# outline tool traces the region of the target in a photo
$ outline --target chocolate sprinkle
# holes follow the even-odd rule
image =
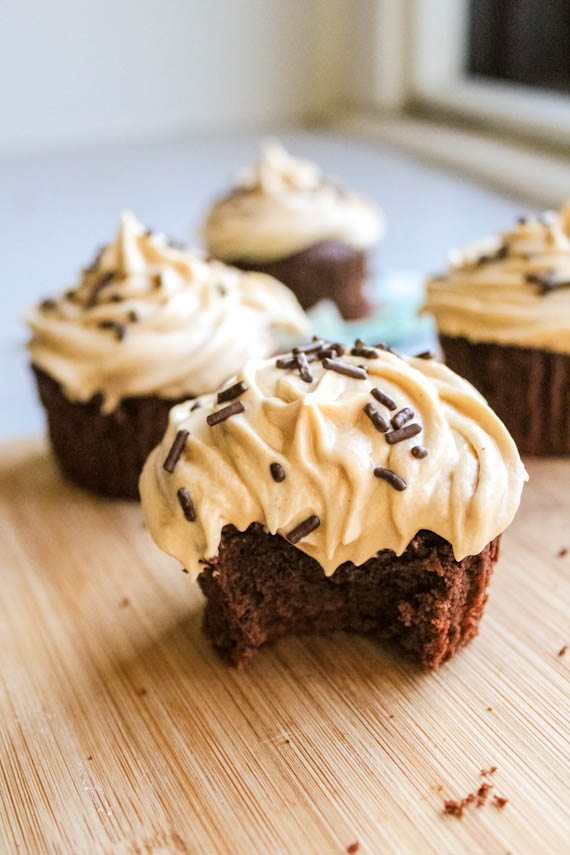
[[[313,377],[309,369],[307,355],[303,352],[301,352],[296,355],[296,360],[300,376],[303,381],[307,383],[311,383],[313,381]]]
[[[182,429],[177,431],[177,433],[172,445],[163,465],[164,470],[170,473],[173,473],[184,448],[189,432],[186,430]]]
[[[177,497],[185,517],[188,521],[192,522],[196,521],[196,514],[193,503],[188,490],[184,487],[181,487],[177,492]]]
[[[324,368],[335,372],[342,375],[356,379],[363,380],[367,378],[367,371],[363,367],[359,367],[328,358],[324,358],[322,363]]]
[[[292,348],[292,354],[297,355],[303,353],[307,354],[319,351],[325,344],[322,339],[315,338],[311,343],[304,345]]]
[[[124,324],[110,320],[101,320],[98,325],[99,328],[104,329],[114,330],[116,337],[119,341],[123,340],[126,334],[126,328]]]
[[[406,489],[407,485],[403,478],[396,474],[393,470],[380,466],[376,466],[373,471],[374,475],[378,478],[384,480],[388,483],[395,489],[399,491],[402,491]]]
[[[410,407],[405,407],[400,410],[392,417],[391,421],[392,427],[396,430],[400,428],[412,419],[414,418],[414,412]]]
[[[285,481],[286,475],[285,471],[280,463],[276,462],[272,462],[269,467],[271,475],[274,481],[279,482]]]
[[[226,389],[219,392],[217,396],[217,402],[221,403],[232,400],[238,397],[242,394],[246,392],[249,388],[244,381],[238,381],[237,383]]]
[[[557,279],[557,275],[556,270],[551,269],[543,273],[533,274],[527,274],[525,278],[528,283],[539,285],[539,294],[543,296],[553,291],[561,288],[570,287],[570,279]]]
[[[379,412],[375,405],[370,402],[364,408],[364,412],[368,417],[376,429],[384,434],[389,428],[389,423]]]
[[[245,411],[245,408],[241,401],[235,401],[218,411],[212,413],[208,415],[206,420],[208,425],[212,427],[224,421],[233,416],[241,413]]]
[[[312,515],[300,523],[290,532],[286,536],[290,543],[295,544],[320,526],[320,520],[316,515]]]
[[[422,427],[418,423],[413,423],[397,429],[385,434],[386,441],[391,445],[395,444],[402,441],[417,435],[422,431]]]
[[[371,389],[371,393],[374,398],[385,406],[392,411],[396,409],[397,405],[393,398],[378,388],[374,387],[376,388]]]
[[[276,360],[276,367],[282,369],[287,369],[295,367],[297,363],[296,357],[293,355],[288,355],[280,357]]]
[[[198,409],[202,406],[199,400],[196,400],[192,407],[191,406],[190,412],[192,412]]]
[[[429,452],[428,449],[422,446],[414,446],[411,450],[411,455],[417,459],[422,459],[428,456]]]
[[[351,355],[367,359],[372,359],[377,358],[378,354],[376,350],[372,348],[362,347],[353,347],[351,350]]]
[[[107,271],[101,275],[93,287],[86,303],[86,308],[93,308],[97,303],[100,292],[114,279],[115,273],[112,271]]]

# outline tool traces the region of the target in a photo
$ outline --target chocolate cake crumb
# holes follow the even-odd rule
[[[141,687],[137,689],[136,692],[139,697],[143,697],[147,695],[147,692],[146,688],[142,687]]]
[[[415,358],[427,360],[432,360],[436,358],[436,356],[434,352],[430,350],[426,350],[419,353],[415,355]]]
[[[497,767],[496,766],[492,766],[488,769],[482,769],[480,773],[480,776],[485,777],[492,775],[497,771]]]
[[[505,807],[508,803],[508,799],[500,796],[495,795],[493,796],[493,800],[492,802],[493,806],[501,809]]]
[[[490,706],[489,705],[486,709],[487,712],[489,712],[493,711],[493,708]]]
[[[119,605],[119,607],[122,608],[128,607],[130,604],[128,597],[124,597],[120,600]]]
[[[192,412],[198,409],[202,406],[200,401],[198,400],[196,400],[190,410],[190,412]]]
[[[558,652],[558,657],[564,657],[568,650],[568,645],[563,645]]]
[[[139,322],[140,318],[138,314],[135,310],[131,309],[128,313],[128,318],[129,322],[134,323],[135,323]]]
[[[50,298],[46,298],[40,302],[39,307],[42,311],[47,311],[56,308],[57,304],[56,300]]]
[[[561,558],[566,556],[567,555],[569,551],[567,547],[563,547],[561,548],[560,548],[557,554],[557,557]]]
[[[353,855],[359,851],[360,847],[360,845],[358,841],[356,841],[346,847],[346,852],[350,854],[348,855]]]

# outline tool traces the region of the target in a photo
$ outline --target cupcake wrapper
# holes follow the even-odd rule
[[[321,300],[327,298],[334,301],[344,319],[354,319],[363,317],[370,312],[370,306],[362,291],[367,269],[366,253],[335,241],[325,241],[314,245],[300,252],[278,260],[263,263],[245,262],[238,260],[227,262],[241,269],[269,274],[288,286],[294,293],[304,309],[308,309]]]
[[[101,396],[97,395],[87,402],[72,402],[66,397],[57,381],[33,365],[40,399],[46,411],[50,439],[55,456],[61,469],[68,478],[80,486],[105,495],[120,498],[139,499],[138,479],[147,456],[162,438],[167,425],[169,409],[180,400],[163,399],[154,396],[124,398],[115,410],[108,414],[101,412]]]
[[[490,343],[476,343],[461,337],[440,336],[447,365],[474,385],[484,396],[492,408],[505,424],[522,453],[541,456],[570,454],[570,356],[538,349],[507,346]]]

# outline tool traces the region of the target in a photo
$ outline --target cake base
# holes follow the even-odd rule
[[[335,302],[344,319],[355,319],[368,315],[371,306],[362,291],[367,269],[366,253],[335,241],[324,241],[285,258],[264,263],[236,261],[228,261],[232,265],[244,270],[251,270],[268,274],[282,282],[291,289],[304,309],[308,309],[321,300],[327,298]]]
[[[440,340],[447,365],[474,385],[483,395],[510,432],[521,453],[541,456],[570,454],[570,356],[534,348],[524,348],[488,343],[476,343],[462,337],[441,336]]]
[[[97,395],[86,402],[72,402],[64,394],[59,383],[36,366],[32,366],[36,379],[40,399],[46,411],[50,441],[59,466],[67,477],[80,486],[101,494],[118,498],[139,499],[138,480],[147,456],[162,438],[167,426],[170,408],[184,399],[170,400],[152,396],[131,397],[123,399],[112,413],[101,413],[101,396]]]
[[[435,670],[476,634],[487,597],[486,590],[500,548],[498,537],[480,553],[457,562],[447,541],[428,531],[420,531],[400,557],[385,549],[358,568],[348,561],[327,577],[318,563],[280,536],[267,533],[260,524],[253,524],[242,534],[232,526],[224,527],[217,559],[206,566],[197,579],[207,599],[204,626],[216,649],[235,666],[245,664],[262,644],[284,635],[311,633],[321,634],[339,630],[368,634],[393,643],[427,669]]]

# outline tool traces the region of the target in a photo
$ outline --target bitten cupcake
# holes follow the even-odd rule
[[[449,273],[429,280],[424,310],[435,316],[447,364],[474,384],[508,427],[521,452],[538,455],[570,455],[570,205],[559,213],[548,212],[538,217],[521,218],[514,227],[497,238],[491,238],[464,251],[452,253]]]
[[[204,240],[211,255],[241,268],[268,273],[286,284],[296,295],[304,308],[309,308],[325,297],[333,300],[345,319],[363,317],[370,309],[363,290],[367,269],[367,253],[379,240],[384,230],[383,216],[375,206],[361,196],[341,190],[324,178],[319,168],[312,163],[292,157],[277,143],[268,143],[263,146],[258,163],[239,177],[233,190],[214,204],[203,227]]]
[[[200,411],[185,402],[172,410],[167,434],[148,459],[141,478],[141,497],[150,532],[160,547],[177,558],[198,581],[207,598],[205,628],[216,648],[234,664],[244,663],[263,643],[282,635],[349,630],[388,639],[428,669],[436,669],[476,634],[486,599],[486,588],[499,552],[499,537],[515,516],[526,474],[511,436],[477,391],[445,366],[429,359],[402,356],[358,343],[346,353],[341,345],[317,341],[276,359],[252,360],[215,395],[204,397]]]
[[[55,299],[45,299],[27,318],[33,334],[28,348],[41,400],[46,410],[51,444],[62,470],[79,485],[110,496],[137,498],[138,480],[145,458],[164,433],[170,406],[213,390],[248,359],[276,352],[276,332],[307,336],[308,322],[295,298],[281,283],[261,274],[247,274],[172,245],[164,236],[147,231],[131,214],[124,214],[115,240],[103,249],[90,267],[84,270],[78,286]]]

